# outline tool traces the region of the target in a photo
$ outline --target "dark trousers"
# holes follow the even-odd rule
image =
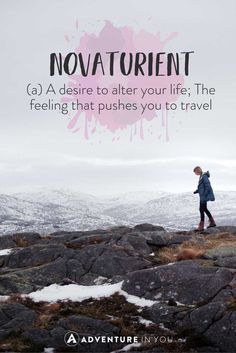
[[[200,204],[199,208],[201,221],[204,221],[205,214],[204,216],[205,212],[206,214],[207,215],[209,219],[213,217],[212,216],[210,212],[207,208],[207,202],[200,202]]]

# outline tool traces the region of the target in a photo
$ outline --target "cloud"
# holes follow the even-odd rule
[[[65,162],[72,163],[80,163],[92,165],[97,166],[131,166],[154,165],[161,164],[184,163],[188,163],[186,164],[193,163],[202,163],[210,165],[214,164],[220,166],[231,168],[236,166],[236,160],[232,159],[227,160],[219,159],[209,159],[198,157],[187,157],[165,158],[138,159],[137,158],[131,159],[123,158],[89,158],[81,157],[73,155],[63,154],[61,159]]]

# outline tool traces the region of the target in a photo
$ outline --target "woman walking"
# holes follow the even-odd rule
[[[200,222],[197,229],[199,231],[203,231],[204,229],[204,224],[205,212],[209,219],[209,225],[207,228],[213,227],[217,226],[210,212],[207,208],[207,202],[210,201],[215,201],[214,193],[209,180],[210,175],[209,171],[203,173],[202,168],[198,166],[193,169],[195,174],[199,176],[199,180],[197,190],[193,192],[195,193],[194,194],[198,193],[200,198],[200,204],[199,208],[200,214]]]

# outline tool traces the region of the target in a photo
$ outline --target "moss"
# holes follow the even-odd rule
[[[20,238],[15,238],[14,241],[17,247],[28,247],[30,245],[27,240]]]
[[[74,302],[70,301],[64,302],[60,302],[61,306],[60,311],[60,315],[80,314],[102,319],[106,319],[108,315],[116,316],[119,314],[123,315],[138,314],[137,307],[133,304],[127,302],[124,296],[118,294],[114,294],[107,298],[103,298],[99,300],[88,299],[81,302]]]
[[[214,260],[208,259],[210,260],[201,259],[201,261],[199,263],[201,266],[206,268],[215,267]]]
[[[226,311],[229,312],[236,311],[236,298],[234,297],[230,297],[226,304]]]

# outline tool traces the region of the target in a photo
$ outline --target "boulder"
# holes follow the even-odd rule
[[[219,258],[214,262],[216,266],[231,268],[232,268],[236,269],[236,256],[231,256],[233,257],[221,257]]]
[[[12,235],[12,238],[16,245],[17,246],[21,247],[22,246],[27,246],[32,245],[40,241],[41,239],[41,237],[39,233],[27,232],[23,232],[25,233],[16,233]]]
[[[126,273],[148,267],[152,263],[143,258],[135,252],[126,252],[124,248],[120,245],[113,244],[111,247],[109,244],[103,245],[102,243],[97,245],[91,245],[84,248],[78,251],[77,252],[76,256],[82,264],[86,271],[94,274],[106,277],[111,278],[116,275],[126,274]]]
[[[221,352],[235,352],[236,350],[236,311],[234,310],[235,311],[230,311],[225,313],[225,315],[221,318],[217,320],[212,324],[209,327],[204,334],[212,343],[213,341],[215,345],[220,348]]]
[[[14,293],[28,293],[49,285],[53,283],[58,283],[66,277],[67,277],[67,271],[65,261],[66,260],[60,259],[48,264],[28,269],[20,269],[13,272],[6,273],[1,276],[0,287],[0,295],[6,295]]]
[[[103,255],[96,259],[90,270],[93,273],[110,278],[116,275],[120,275],[148,267],[152,264],[150,262],[138,256],[128,256],[126,252],[122,251],[116,251],[108,250],[102,254]]]
[[[154,231],[150,231],[138,232],[139,238],[141,237],[145,239],[148,245],[151,245],[159,247],[167,246],[168,243],[171,237],[169,233],[168,233],[164,230],[156,230]]]
[[[1,249],[14,248],[16,246],[15,241],[14,243],[13,239],[11,235],[2,235],[0,239],[1,239],[0,244],[0,251]]]
[[[72,248],[80,248],[91,244],[95,244],[107,242],[110,240],[111,240],[112,234],[94,234],[90,235],[85,235],[81,236],[78,238],[73,239],[68,242],[66,242],[66,246]],[[115,234],[112,236],[117,238],[115,239],[119,239],[119,235],[115,235]]]
[[[62,245],[50,245],[52,244],[42,245],[38,244],[33,246],[15,250],[12,254],[8,255],[5,259],[4,266],[11,268],[15,268],[34,267],[46,264],[55,260],[60,257],[69,257],[73,255],[73,251],[67,248]]]
[[[185,315],[186,315],[188,311],[188,307],[178,306],[171,306],[167,304],[161,303],[157,303],[149,307],[145,307],[142,312],[141,314],[144,318],[152,321],[158,324],[164,324],[165,327],[170,329],[173,330],[176,328],[177,321],[183,319]]]
[[[69,318],[59,320],[56,325],[57,328],[57,326],[62,327],[69,331],[69,330],[73,330],[77,332],[80,332],[81,336],[83,334],[88,334],[88,333],[92,335],[97,334],[101,335],[112,334],[119,334],[120,330],[118,327],[106,321],[89,317],[82,315],[72,315],[68,317]]]
[[[13,333],[17,334],[31,327],[36,321],[37,315],[34,311],[29,309],[22,304],[14,303],[4,304],[6,303],[0,303],[0,339],[4,339],[9,335]]]
[[[130,294],[148,299],[162,301],[174,300],[184,304],[195,304],[210,300],[214,296],[231,281],[232,275],[229,270],[222,268],[219,269],[214,267],[201,267],[196,261],[190,260],[186,260],[170,265],[165,265],[137,271],[128,274],[121,288]]]
[[[58,321],[55,328],[51,332],[51,334],[61,328],[67,332],[72,331],[78,332],[80,336],[85,336],[83,337],[92,336],[106,335],[109,336],[115,336],[120,334],[120,328],[106,321],[89,317],[82,315],[72,315],[67,318]],[[82,352],[110,352],[123,346],[123,344],[106,343],[98,342],[99,343],[95,342],[91,343],[79,343],[78,346],[77,351]],[[64,336],[58,334],[58,339],[62,341]],[[58,345],[59,345],[60,341],[59,340]]]
[[[178,234],[172,233],[169,238],[168,241],[168,246],[174,245],[178,245],[184,242],[185,241],[189,241],[191,239],[190,236],[191,235],[185,234]]]
[[[236,247],[234,246],[227,246],[229,247],[223,246],[221,246],[216,248],[210,249],[203,254],[203,257],[207,259],[212,259],[214,260],[227,257],[231,257],[236,256]]]
[[[218,228],[220,232],[228,232],[234,235],[236,235],[236,226],[219,226],[216,228]]]
[[[165,231],[165,229],[161,226],[153,225],[148,223],[144,223],[142,224],[136,225],[133,229],[135,230],[133,231],[138,231],[142,232],[147,231]]]
[[[131,234],[133,233],[129,234],[122,235],[122,237],[119,237],[116,243],[119,247],[119,245],[125,249],[142,254],[149,254],[151,251],[150,247],[147,244],[147,242],[145,238],[141,236],[138,236],[139,233],[135,234],[137,233]]]
[[[29,329],[22,333],[21,337],[26,340],[32,345],[42,349],[45,347],[50,346],[48,347],[52,346],[53,342],[52,343],[52,338],[49,331],[43,328],[29,328]],[[64,337],[64,335],[66,332],[64,329],[62,336],[60,337]]]
[[[185,316],[183,320],[178,322],[178,328],[182,330],[190,330],[194,332],[196,334],[202,334],[215,322],[220,319],[224,315],[226,308],[226,306],[224,302],[218,301],[214,301],[216,302],[210,302],[197,308],[195,308],[189,311],[189,313]]]

